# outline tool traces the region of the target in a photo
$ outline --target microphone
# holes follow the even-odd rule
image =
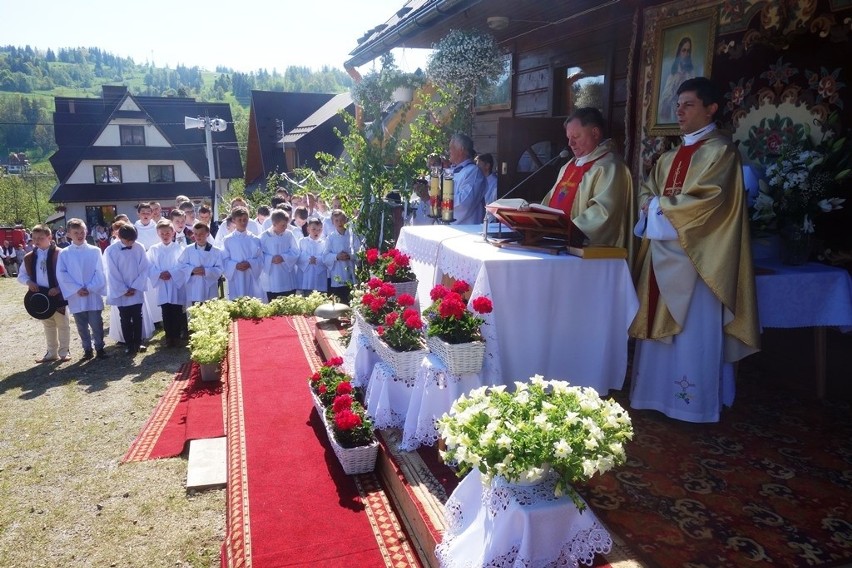
[[[571,152],[566,148],[540,167],[535,170],[501,197],[499,199],[504,199],[512,194],[538,173],[542,169],[550,165],[559,159],[563,159],[571,157]]]
[[[561,159],[569,158],[571,156],[571,152],[566,148],[540,167],[535,170],[501,197],[497,200],[507,198],[539,172],[542,169]],[[486,209],[485,216],[483,222],[482,238],[484,242],[490,242],[488,239],[488,228],[490,220],[490,215]],[[499,225],[499,230],[502,235],[502,224]]]

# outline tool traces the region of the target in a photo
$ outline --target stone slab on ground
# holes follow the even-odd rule
[[[227,483],[226,446],[226,436],[218,438],[191,440],[189,447],[187,482],[187,490],[194,489],[194,490],[224,487]]]

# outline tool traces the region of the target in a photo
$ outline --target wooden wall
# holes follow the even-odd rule
[[[604,60],[606,64],[605,105],[604,114],[610,129],[609,135],[615,139],[624,151],[625,134],[630,130],[625,123],[627,114],[629,59],[634,33],[634,9],[623,4],[607,9],[600,10],[556,26],[549,27],[541,33],[531,34],[501,46],[513,54],[513,93],[511,110],[476,112],[472,134],[477,151],[495,153],[497,149],[497,122],[502,117],[537,117],[564,116],[569,114],[559,107],[559,96],[554,90],[556,71],[569,66],[581,65],[593,60]]]

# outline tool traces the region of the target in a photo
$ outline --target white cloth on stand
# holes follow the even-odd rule
[[[581,563],[592,566],[595,554],[607,554],[612,549],[612,539],[588,506],[581,514],[568,496],[554,497],[554,490],[557,477],[552,471],[543,483],[531,486],[512,485],[497,476],[486,486],[478,470],[472,470],[459,484],[445,505],[446,530],[442,542],[436,547],[436,555],[441,568],[465,568],[485,566],[498,566],[508,568],[540,568],[556,566],[568,568],[575,568]]]

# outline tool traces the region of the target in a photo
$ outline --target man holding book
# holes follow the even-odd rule
[[[603,116],[596,108],[579,108],[563,122],[569,146],[575,156],[560,171],[555,184],[541,204],[564,211],[593,245],[604,245],[629,248],[632,225],[632,181],[628,167],[610,139],[603,140],[604,126]]]

